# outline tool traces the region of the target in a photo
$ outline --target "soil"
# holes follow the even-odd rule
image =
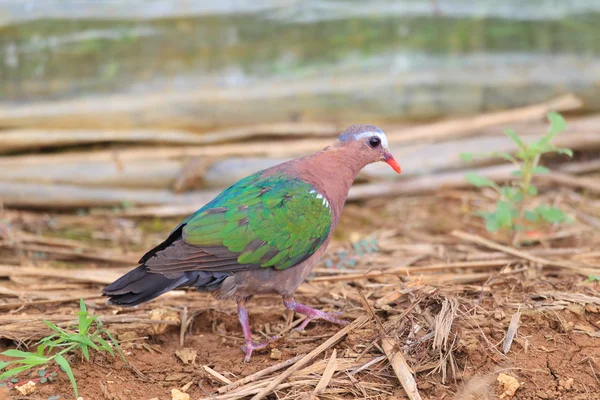
[[[498,268],[482,278],[470,269],[454,269],[443,275],[430,274],[342,281],[310,281],[302,286],[296,300],[327,311],[344,310],[344,318],[350,321],[370,312],[360,297],[366,298],[375,315],[366,325],[353,331],[333,347],[318,355],[316,360],[328,360],[334,347],[339,358],[356,359],[359,365],[381,356],[380,341],[383,335],[394,338],[416,375],[418,389],[423,399],[600,399],[600,296],[597,285],[575,271],[539,267],[536,263],[514,262],[502,269]],[[242,363],[241,335],[234,302],[213,300],[209,295],[190,291],[179,295],[167,295],[134,309],[124,310],[106,306],[103,299],[91,298],[85,301],[93,315],[149,315],[154,310],[169,310],[177,316],[184,310],[195,317],[186,332],[184,346],[180,347],[180,326],[170,326],[162,332],[160,326],[134,323],[107,325],[120,341],[128,363],[94,351],[90,363],[75,354],[69,357],[82,399],[171,399],[171,390],[185,387],[192,400],[209,397],[225,384],[210,371],[216,371],[227,380],[235,381],[300,354],[307,354],[339,331],[339,327],[323,322],[311,323],[303,334],[287,332],[295,317],[284,309],[280,297],[258,296],[249,305],[251,323],[256,337],[286,331],[283,338],[254,353],[250,363]],[[328,257],[341,277],[352,267],[367,273],[384,265],[403,265],[405,260],[416,258],[409,252],[418,247],[423,253],[414,266],[460,261],[457,255],[487,252],[491,260],[507,256],[459,241],[449,233],[457,226],[470,227],[472,232],[485,235],[480,222],[470,218],[452,217],[460,213],[436,213],[433,205],[441,199],[413,198],[390,204],[375,201],[362,208],[350,205]],[[385,356],[349,378],[350,370],[335,372],[338,386],[318,398],[408,398]],[[581,249],[592,254],[599,240],[598,234],[575,225],[575,233],[546,241],[546,248]],[[54,383],[36,384],[36,392],[23,398],[45,400],[58,395],[65,400],[74,398],[68,378],[60,370]],[[63,303],[21,307],[9,310],[5,315],[75,315],[78,303],[67,301]],[[141,241],[134,243],[102,243],[102,248],[138,252],[170,229],[169,225],[146,231],[142,222],[136,224]],[[361,238],[375,236],[381,248],[372,254],[361,253],[357,266],[345,266],[341,250],[350,252],[357,247],[348,245],[359,231]],[[305,398],[314,390],[315,384],[301,384],[277,392],[269,398]],[[449,344],[435,348],[433,333],[443,325],[438,320],[447,312],[451,325],[446,334]],[[504,355],[503,343],[513,315],[521,313],[518,331],[509,351]],[[463,209],[473,195],[451,193],[446,199],[450,210]],[[0,281],[8,288],[40,286],[40,282],[21,277]],[[506,394],[498,380],[500,373],[516,379],[516,392]],[[195,361],[186,364],[175,354],[184,348],[196,352]],[[36,218],[21,213],[14,213],[13,227]],[[103,285],[81,282],[82,289],[97,294]],[[0,348],[15,348],[17,341],[3,339]],[[399,219],[412,223],[410,230],[396,227]],[[403,293],[379,305],[382,298],[403,289]],[[32,342],[36,334],[23,335],[24,345]],[[386,221],[386,213],[392,210],[398,219]],[[94,266],[100,270],[115,267],[96,262]],[[526,247],[527,251],[545,247],[533,244]],[[456,304],[452,312],[444,311],[447,304]],[[316,384],[322,373],[310,375]],[[60,260],[90,267],[81,261]],[[28,382],[28,376],[20,374],[20,382]],[[45,280],[58,286],[62,280]],[[364,209],[373,210],[371,215],[364,216]],[[585,261],[592,266],[596,259]],[[6,304],[16,299],[7,297]]]

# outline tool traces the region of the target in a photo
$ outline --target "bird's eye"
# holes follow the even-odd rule
[[[374,148],[378,147],[381,143],[381,139],[378,137],[376,136],[372,136],[374,137],[369,138],[369,145],[373,148]]]

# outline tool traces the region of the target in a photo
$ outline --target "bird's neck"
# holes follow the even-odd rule
[[[333,225],[337,224],[338,219],[341,213],[348,195],[349,190],[357,175],[364,166],[360,160],[353,159],[342,149],[329,148],[313,154],[299,159],[293,160],[294,165],[293,168],[301,179],[312,184],[321,193],[326,196],[332,207],[333,219]]]

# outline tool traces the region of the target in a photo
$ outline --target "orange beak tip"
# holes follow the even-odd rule
[[[401,174],[401,168],[398,162],[392,157],[385,159],[385,161],[386,163],[391,166],[394,171],[399,174]]]

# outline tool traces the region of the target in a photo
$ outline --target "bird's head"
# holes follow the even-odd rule
[[[399,175],[401,172],[401,167],[389,151],[387,138],[384,132],[375,126],[371,125],[352,125],[343,133],[338,138],[333,147],[346,149],[350,152],[356,152],[356,157],[360,159],[365,165],[374,162],[383,161],[390,165]]]

